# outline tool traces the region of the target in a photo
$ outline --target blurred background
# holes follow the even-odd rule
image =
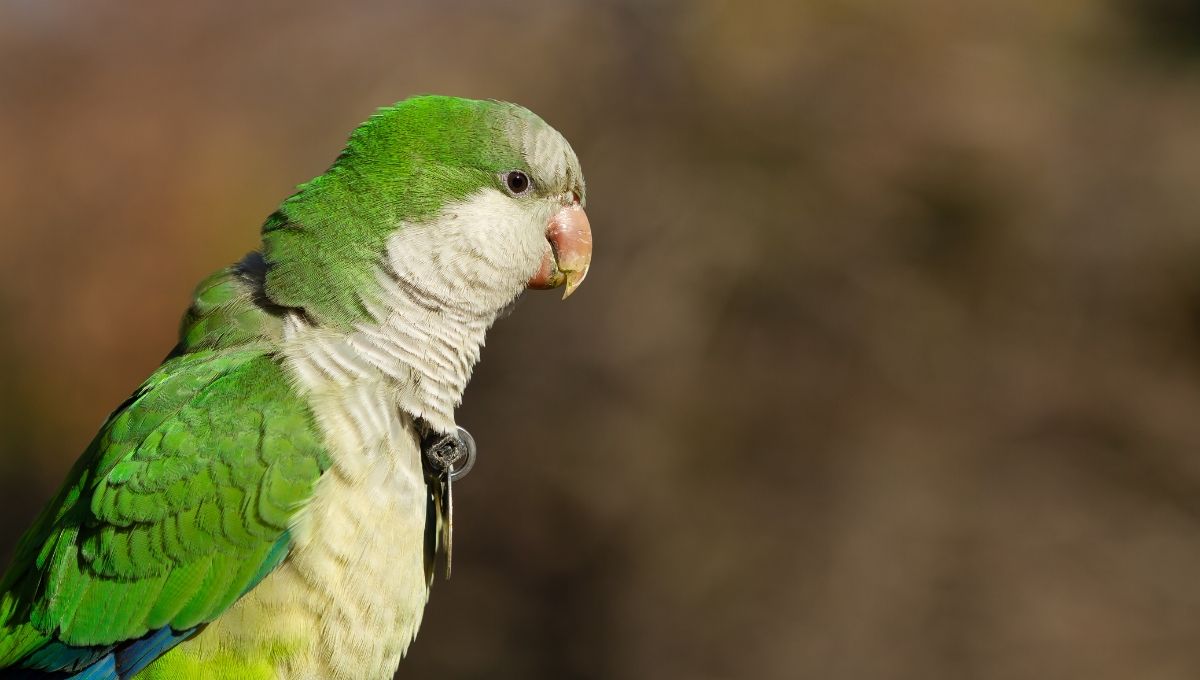
[[[1200,3],[1184,0],[674,2],[667,0],[463,2],[70,3],[8,0],[0,5],[0,556],[2,560],[104,418],[163,358],[196,281],[256,247],[260,222],[298,183],[324,171],[353,127],[377,107],[423,91],[520,101],[571,139],[586,171],[597,250],[592,276],[570,303],[532,293],[493,331],[459,417],[481,444],[481,463],[459,489],[454,580],[436,583],[424,628],[397,678],[696,679],[755,678],[1196,678],[1200,673]]]

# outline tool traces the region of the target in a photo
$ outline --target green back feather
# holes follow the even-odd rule
[[[73,646],[108,646],[168,625],[181,631],[217,617],[284,557],[288,526],[330,463],[309,407],[291,387],[267,340],[278,330],[278,318],[255,304],[244,264],[223,272],[201,284],[176,351],[106,423],[69,475],[67,483],[19,543],[12,567],[0,583],[0,668],[20,662],[40,648],[61,642]]]

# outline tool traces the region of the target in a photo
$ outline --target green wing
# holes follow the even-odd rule
[[[205,332],[207,349],[193,350],[186,341],[108,421],[73,469],[64,488],[19,543],[12,567],[0,584],[0,669],[54,649],[57,664],[65,652],[100,651],[167,626],[179,632],[214,619],[276,566],[286,553],[288,525],[308,498],[329,461],[310,410],[291,387],[281,365],[260,346],[225,347]]]

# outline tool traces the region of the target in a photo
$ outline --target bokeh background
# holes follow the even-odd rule
[[[397,677],[562,679],[1198,678],[1200,668],[1200,4],[1186,0],[915,0],[486,2],[86,3],[4,0],[0,19],[0,559],[51,493],[101,421],[164,356],[195,282],[256,246],[258,224],[295,185],[324,170],[350,130],[376,107],[422,91],[507,99],[530,106],[572,139],[587,174],[597,250],[592,276],[570,303],[533,293],[493,331],[459,417],[481,443],[481,463],[459,489],[454,580],[436,584],[423,631]]]

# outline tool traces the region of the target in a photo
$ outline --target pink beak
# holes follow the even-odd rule
[[[589,220],[577,201],[559,210],[549,221],[546,233],[548,245],[539,269],[528,282],[529,288],[550,289],[565,285],[564,300],[584,281],[589,269],[592,251],[592,239]]]

